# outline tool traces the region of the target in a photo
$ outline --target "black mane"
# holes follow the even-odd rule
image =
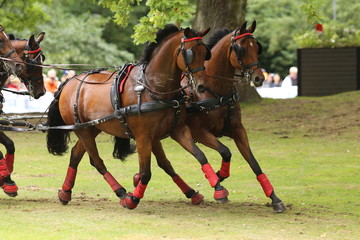
[[[143,62],[148,62],[150,59],[153,52],[158,45],[169,35],[179,31],[179,28],[176,26],[172,24],[167,24],[164,29],[159,30],[156,35],[156,42],[151,42],[144,50],[140,61]]]
[[[213,35],[209,38],[208,43],[206,44],[209,49],[212,49],[216,43],[218,43],[220,40],[221,39],[225,36],[231,32],[231,30],[225,29],[222,29],[215,31]]]

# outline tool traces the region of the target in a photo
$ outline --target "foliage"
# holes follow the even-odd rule
[[[56,2],[44,7],[45,11],[52,17],[47,21],[38,25],[37,30],[46,32],[46,37],[42,44],[47,56],[47,63],[81,63],[94,65],[93,67],[120,65],[127,61],[133,61],[134,55],[125,50],[119,50],[115,44],[106,42],[103,36],[103,30],[106,24],[111,19],[83,8],[78,13],[74,8],[73,1],[67,0],[68,5],[63,2]],[[88,3],[89,8],[97,5]],[[82,1],[84,3],[90,1]]]
[[[337,47],[351,47],[360,46],[360,18],[358,13],[360,10],[360,3],[354,0],[337,2],[337,14],[336,19],[331,20],[325,17],[321,19],[317,17],[320,12],[329,16],[332,14],[331,10],[333,10],[329,2],[327,3],[321,0],[307,0],[306,3],[302,7],[303,12],[307,17],[310,23],[323,23],[323,32],[319,32],[312,30],[308,30],[300,34],[296,34],[294,38],[298,46],[302,48]],[[317,6],[312,8],[312,12],[308,9],[314,2]],[[353,16],[350,19],[349,16]]]
[[[322,15],[320,15],[319,10],[325,3],[327,1],[323,0],[303,0],[304,2],[304,3],[300,8],[302,11],[306,16],[309,23],[322,23],[328,19],[328,18]]]
[[[149,11],[146,16],[141,17],[138,24],[134,28],[134,34],[132,35],[135,44],[140,44],[148,41],[153,42],[155,41],[155,35],[159,28],[163,28],[168,23],[181,23],[192,18],[192,14],[194,13],[194,9],[189,4],[189,0],[147,0],[145,5],[149,7]],[[133,5],[140,4],[141,0],[99,0],[99,4],[111,10],[114,14],[114,21],[121,26],[128,26],[130,16],[133,10]]]
[[[1,24],[7,29],[11,31],[14,29],[21,31],[25,29],[33,31],[38,24],[44,21],[49,19],[49,15],[43,10],[42,6],[45,4],[50,4],[52,0],[37,0],[15,1],[10,1],[2,0],[0,3],[0,8]]]
[[[332,48],[337,47],[355,47],[360,46],[360,29],[354,30],[356,29],[348,28],[341,24],[334,22],[330,22],[323,25],[323,32],[310,31],[306,31],[305,33],[300,35],[296,35],[294,38],[299,47],[304,48],[315,48],[328,47]]]

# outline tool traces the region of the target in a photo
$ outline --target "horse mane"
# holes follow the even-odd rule
[[[140,61],[143,62],[148,62],[151,58],[151,56],[154,51],[166,37],[174,33],[179,31],[180,29],[176,26],[172,24],[167,24],[164,28],[159,30],[156,35],[156,42],[152,42],[148,44],[148,45],[144,50]]]
[[[28,41],[28,39],[22,39],[24,38],[20,39],[22,38],[16,38],[14,34],[12,33],[8,33],[10,34],[5,34],[8,36],[9,40],[25,41]]]
[[[216,31],[215,31],[211,37],[209,39],[207,44],[206,44],[209,49],[211,49],[225,36],[231,32],[231,30],[225,29],[220,29]]]

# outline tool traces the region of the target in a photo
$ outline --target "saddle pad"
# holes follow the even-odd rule
[[[135,66],[135,65],[128,63],[126,64],[125,64],[115,77],[111,89],[110,95],[113,108],[116,110],[116,108],[120,108],[121,106],[120,99],[120,95],[123,91],[124,89],[124,85],[131,71]]]

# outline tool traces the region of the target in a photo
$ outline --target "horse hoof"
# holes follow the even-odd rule
[[[219,202],[221,203],[225,203],[228,202],[228,198],[226,197],[230,194],[229,193],[224,187],[223,189],[215,191],[214,194],[214,199]]]
[[[134,198],[132,193],[128,193],[126,197],[126,198],[121,199],[120,201],[120,205],[127,209],[131,210],[136,208],[139,202],[138,200],[137,203],[135,198]]]
[[[133,183],[134,187],[137,187],[138,184],[141,179],[141,177],[140,173],[136,173],[133,177]]]
[[[71,192],[67,192],[63,190],[58,190],[58,196],[59,200],[62,205],[66,205],[70,202],[68,201],[71,201]]]
[[[191,198],[191,201],[192,205],[199,205],[202,201],[203,203],[204,196],[202,194],[198,193],[196,195]]]
[[[280,201],[280,202],[272,204],[273,209],[275,213],[282,213],[286,211],[286,208],[282,201]]]
[[[4,183],[2,187],[5,194],[6,194],[11,197],[15,197],[19,194],[17,192],[18,188],[16,184],[10,184],[12,185]]]

